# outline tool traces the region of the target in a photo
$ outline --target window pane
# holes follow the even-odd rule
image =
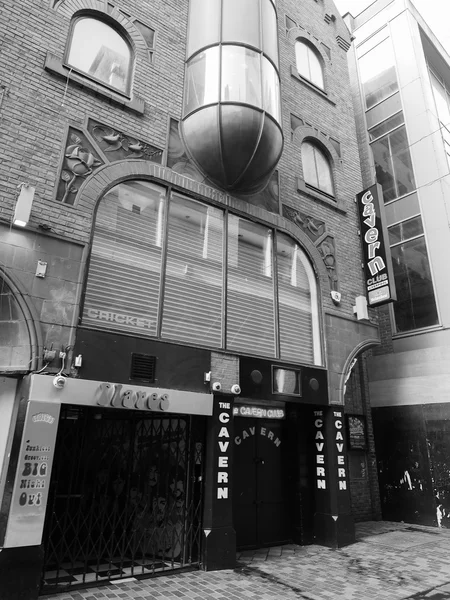
[[[280,124],[281,120],[280,91],[280,86],[278,74],[272,64],[264,57],[262,57],[263,77],[263,108],[275,118]]]
[[[257,48],[261,48],[260,37],[260,25],[259,0],[227,0],[223,5],[223,19],[222,42],[242,42],[253,46]]]
[[[193,345],[207,345],[215,347],[222,347],[222,334],[223,244],[223,214],[221,210],[198,203],[175,195],[170,202],[163,316],[161,337],[187,342]]]
[[[219,47],[213,47],[197,55],[189,61],[186,72],[185,97],[184,115],[199,107],[211,103],[218,102],[219,86]]]
[[[413,193],[396,201],[386,205],[385,209],[386,221],[388,225],[397,222],[407,219],[420,213],[420,210],[417,193]]]
[[[402,112],[389,118],[375,127],[369,130],[369,136],[371,141],[381,136],[395,128],[401,125],[404,121],[404,117]]]
[[[100,328],[109,328],[151,336],[156,335],[159,297],[165,197],[166,189],[144,181],[130,181],[116,186],[101,200],[97,213],[86,291],[83,318],[83,324]]]
[[[332,175],[331,166],[328,160],[322,152],[318,148],[314,147],[314,153],[316,162],[317,174],[318,185],[319,189],[331,195],[334,195],[333,182]]]
[[[278,65],[278,39],[277,20],[275,10],[271,0],[261,0],[262,14],[263,49],[264,52],[271,58],[275,65]]]
[[[190,0],[189,5],[189,20],[187,50],[188,57],[198,50],[209,45],[220,42],[221,3],[221,0]]]
[[[411,159],[405,127],[396,130],[389,135],[395,176],[397,187],[397,195],[401,196],[415,189],[415,184]]]
[[[272,230],[230,214],[228,232],[228,277],[227,300],[227,348],[231,350],[264,356],[275,356],[274,305],[274,284],[272,270]]]
[[[389,236],[389,241],[391,245],[401,242],[420,235],[423,233],[423,226],[421,216],[416,217],[408,220],[391,227],[390,226],[388,230]]]
[[[396,324],[398,333],[438,324],[438,318],[427,252],[424,238],[419,238],[391,248],[397,294],[397,300],[393,305]]]
[[[0,367],[6,370],[28,370],[30,366],[31,352],[30,338],[26,319],[21,308],[18,303],[13,292],[2,278],[0,278]]]
[[[313,334],[313,324],[312,303],[309,278],[304,265],[305,258],[303,251],[292,239],[284,235],[278,234],[277,239],[278,300],[279,309],[280,357],[288,361],[314,363]]]
[[[369,129],[370,128],[379,123],[383,121],[392,115],[402,110],[401,100],[400,93],[396,93],[379,104],[375,107],[371,109],[366,112],[367,125]]]
[[[322,66],[318,57],[315,52],[308,48],[308,54],[310,74],[309,78],[311,82],[322,89],[324,88],[324,84]]]
[[[222,46],[222,93],[221,97],[222,101],[232,101],[241,102],[261,107],[260,54],[257,53],[243,47],[233,46]]]
[[[368,109],[373,106],[399,89],[394,64],[394,59],[390,39],[386,39],[359,60],[360,75],[367,106]]]
[[[430,72],[430,77],[435,101],[439,120],[447,126],[450,122],[450,113],[448,104],[447,95],[445,88],[432,72]]]
[[[382,186],[384,202],[395,199],[397,195],[393,173],[393,168],[388,136],[387,136],[375,142],[371,146],[373,153],[376,170],[376,178],[378,183]]]
[[[303,171],[303,175],[305,182],[317,188],[319,187],[319,183],[317,178],[317,174],[314,155],[314,146],[308,142],[304,142],[301,147],[301,154]]]
[[[76,22],[73,28],[71,43],[67,61],[69,65],[123,92],[127,91],[129,78],[131,55],[130,48],[123,38],[113,29],[105,23],[96,19],[88,18],[82,18]]]
[[[297,69],[300,75],[309,79],[310,77],[309,65],[308,56],[308,47],[302,42],[298,41],[295,43],[296,65]]]

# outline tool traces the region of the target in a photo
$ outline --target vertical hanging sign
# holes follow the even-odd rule
[[[5,538],[4,547],[19,547],[39,545],[41,543],[53,460],[59,419],[60,403],[40,402],[30,401],[27,408],[12,497]]]
[[[387,229],[385,225],[384,206],[381,200],[382,192],[378,183],[356,195],[361,231],[361,237],[363,249],[366,292],[369,306],[377,306],[397,300]]]

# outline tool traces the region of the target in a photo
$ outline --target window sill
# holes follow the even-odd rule
[[[68,78],[73,82],[80,86],[88,89],[108,99],[113,102],[122,106],[139,114],[144,114],[145,104],[144,100],[135,97],[130,99],[91,81],[76,72],[72,71],[66,67],[58,57],[48,52],[46,56],[44,67],[49,73],[62,77],[67,80]]]
[[[297,191],[307,195],[331,207],[339,212],[343,214],[347,214],[347,212],[342,201],[338,200],[339,199],[334,200],[330,198],[325,194],[321,194],[319,190],[313,189],[306,185],[305,181],[297,176],[296,181],[297,187]]]
[[[298,81],[307,87],[332,105],[336,107],[336,103],[328,97],[327,93],[323,91],[319,88],[314,85],[306,79],[300,75],[295,67],[291,65],[291,76]]]

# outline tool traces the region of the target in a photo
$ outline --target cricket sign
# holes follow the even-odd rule
[[[380,200],[382,194],[380,184],[376,184],[356,195],[361,229],[361,237],[363,249],[366,292],[369,306],[377,306],[397,300],[392,264],[384,215],[384,206]]]

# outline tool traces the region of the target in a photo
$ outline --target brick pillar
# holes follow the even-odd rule
[[[319,544],[334,548],[342,547],[355,542],[355,533],[354,522],[351,512],[351,505],[347,458],[345,424],[343,407],[324,407],[313,411],[315,470],[315,489],[316,509],[314,517],[314,540]]]
[[[233,525],[232,502],[232,470],[233,414],[233,398],[229,396],[215,395],[214,400],[214,408],[212,417],[208,421],[207,431],[204,498],[203,535],[203,565],[205,570],[213,570],[234,568],[236,563],[236,535]]]

